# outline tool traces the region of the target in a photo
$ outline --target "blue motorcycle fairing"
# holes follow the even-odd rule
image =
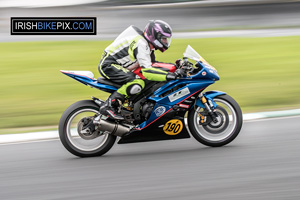
[[[172,110],[172,106],[167,105],[163,105],[159,104],[156,103],[150,116],[148,120],[143,122],[143,123],[140,124],[137,128],[137,130],[139,130],[143,129],[147,127],[159,119],[170,111]]]
[[[60,71],[64,74],[68,76],[85,85],[90,85],[88,86],[93,87],[103,91],[111,93],[119,89],[113,86],[100,83],[98,83],[96,79],[91,78],[87,76],[82,75],[69,72],[65,71]]]
[[[154,92],[154,96],[149,97],[147,98],[156,102],[155,106],[148,120],[140,124],[137,128],[138,129],[143,129],[147,127],[162,117],[170,111],[172,110],[174,105],[178,105],[179,104],[185,100],[198,93],[205,89],[210,84],[214,83],[214,81],[204,80],[201,82],[189,79],[181,79],[165,84],[168,86],[163,86]],[[186,83],[186,86],[180,88],[170,94],[167,95],[163,97],[159,96],[163,94],[176,86],[185,85]]]
[[[153,95],[148,98],[149,99],[155,101],[159,104],[167,105],[171,105],[172,106],[181,102],[189,96],[190,96],[200,90],[205,88],[214,83],[214,81],[210,80],[201,80],[201,83],[199,80],[187,79],[178,79],[180,80],[171,81],[167,83],[163,86],[156,90]],[[173,92],[167,95],[163,95],[168,92],[173,88],[178,87],[176,86],[181,86],[180,88]]]
[[[223,95],[227,93],[220,91],[209,91],[204,93],[203,92],[203,96],[209,101],[211,101],[215,109],[217,106],[217,105],[213,99],[217,96]],[[201,99],[197,98],[195,105],[199,106],[197,107],[205,108],[204,104],[201,101]]]
[[[202,62],[199,61],[197,62],[200,66],[201,70],[197,73],[193,75],[190,76],[190,78],[195,79],[207,79],[215,81],[218,81],[220,79],[218,74],[216,70],[217,69],[215,69],[208,65]]]

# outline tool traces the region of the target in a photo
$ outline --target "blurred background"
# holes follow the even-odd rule
[[[143,29],[150,19],[160,19],[169,23],[173,27],[174,35],[170,49],[163,54],[157,51],[157,60],[165,62],[172,62],[181,57],[187,45],[190,45],[218,70],[221,79],[206,90],[221,90],[226,92],[237,100],[244,113],[300,108],[300,89],[299,85],[300,65],[300,1],[284,0],[211,0],[194,1],[148,0],[143,1],[131,0],[86,0],[51,0],[44,1],[22,0],[0,0],[0,87],[1,91],[0,106],[0,134],[23,132],[38,130],[57,129],[59,119],[64,110],[74,102],[94,96],[105,99],[109,94],[85,86],[61,74],[58,70],[81,70],[92,71],[96,78],[100,76],[97,67],[103,51],[117,35],[131,24]],[[97,17],[97,35],[85,36],[10,36],[10,17]]]

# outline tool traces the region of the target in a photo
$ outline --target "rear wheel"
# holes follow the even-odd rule
[[[209,115],[204,116],[205,111],[203,108],[199,107],[189,112],[188,119],[188,125],[191,133],[196,140],[203,144],[208,146],[217,147],[225,145],[229,143],[235,139],[239,133],[241,129],[243,120],[242,117],[242,113],[240,107],[234,99],[228,95],[223,95],[213,98],[217,105],[215,111],[217,122],[210,121],[208,124],[204,122],[209,119]]]
[[[89,100],[83,100],[75,103],[68,108],[63,114],[60,120],[59,127],[59,133],[60,139],[65,148],[70,152],[75,155],[81,157],[85,157],[100,156],[104,154],[111,149],[117,137],[97,130],[97,128],[93,123],[94,116],[99,115],[99,108],[93,101]]]

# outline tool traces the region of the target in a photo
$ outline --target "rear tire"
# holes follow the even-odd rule
[[[77,156],[82,157],[89,157],[100,156],[104,154],[109,151],[115,142],[116,136],[109,134],[104,134],[99,136],[91,137],[92,136],[83,137],[83,133],[79,133],[78,128],[81,120],[85,118],[93,118],[95,114],[99,114],[99,107],[91,100],[84,100],[75,103],[70,106],[63,114],[60,120],[59,125],[59,136],[62,143],[67,150],[71,153]]]
[[[234,140],[240,132],[243,122],[242,112],[237,102],[233,98],[228,95],[221,95],[214,98],[214,100],[217,104],[216,112],[220,122],[216,123],[211,122],[210,124],[201,126],[199,122],[200,120],[199,113],[203,108],[197,107],[189,112],[188,117],[188,126],[191,133],[196,140],[205,145],[213,147],[219,147],[227,144]]]

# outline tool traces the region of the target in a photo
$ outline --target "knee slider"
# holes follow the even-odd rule
[[[141,92],[142,90],[142,86],[138,84],[133,84],[129,86],[128,86],[126,90],[127,95],[129,96],[137,94]]]

